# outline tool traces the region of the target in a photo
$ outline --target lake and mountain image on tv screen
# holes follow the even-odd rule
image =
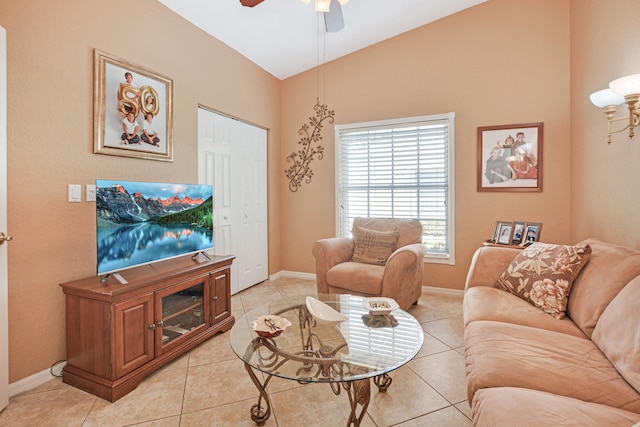
[[[96,180],[97,264],[98,275],[114,272],[136,266],[205,250],[213,248],[212,186],[208,185],[158,183],[124,181]]]

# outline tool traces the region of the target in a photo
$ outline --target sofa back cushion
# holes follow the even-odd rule
[[[378,231],[394,231],[398,233],[396,247],[399,248],[411,244],[422,242],[422,234],[423,228],[421,222],[415,219],[403,219],[381,218],[368,218],[358,217],[354,219],[352,231],[353,236],[356,236],[358,227]]]
[[[568,301],[566,313],[582,330],[587,336],[591,336],[600,316],[617,294],[634,278],[640,274],[640,251],[608,243],[595,239],[587,239],[579,244],[587,244],[591,246],[592,251],[590,259],[574,282]]]
[[[620,291],[603,312],[592,334],[592,340],[597,345],[628,383],[640,393],[640,277],[636,277]]]

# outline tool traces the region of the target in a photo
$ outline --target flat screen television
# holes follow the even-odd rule
[[[115,275],[121,281],[120,271],[145,264],[205,251],[214,248],[213,225],[213,187],[208,185],[144,182],[115,180],[96,180],[97,275]]]

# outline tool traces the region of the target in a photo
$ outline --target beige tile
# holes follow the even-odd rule
[[[58,377],[50,380],[30,390],[25,391],[22,395],[26,394],[39,393],[46,391],[50,391],[60,389],[64,389],[70,387],[62,382],[62,378]]]
[[[423,345],[416,357],[420,357],[428,355],[443,352],[451,349],[446,344],[427,333],[424,333],[424,340]]]
[[[329,384],[310,384],[303,387],[273,394],[271,398],[274,406],[274,412],[278,427],[315,427],[342,426],[346,425],[350,411],[349,400],[344,389],[339,395],[335,395]],[[361,427],[372,427],[376,426],[365,413]]]
[[[183,412],[190,412],[219,406],[241,400],[257,398],[259,394],[257,389],[251,380],[240,359],[235,360],[194,366],[188,369],[186,385],[184,392]]]
[[[421,324],[424,330],[428,333],[452,348],[460,347],[464,345],[464,328],[462,316],[456,316],[432,321]]]
[[[459,403],[455,405],[456,408],[465,415],[468,419],[472,419],[472,410],[467,400],[464,401]]]
[[[410,313],[421,323],[433,320],[462,315],[462,296],[454,296],[434,294],[428,294],[423,291],[423,293],[417,304],[411,307],[408,311]]]
[[[454,407],[451,406],[443,409],[406,422],[400,423],[395,427],[415,427],[432,426],[455,427],[471,427],[472,423],[470,419],[465,416]]]
[[[439,393],[411,370],[404,366],[389,374],[393,381],[386,393],[380,393],[374,385],[372,385],[372,395],[368,413],[378,426],[388,426],[435,411],[450,405]]]
[[[251,407],[257,401],[251,400],[246,400],[202,410],[183,414],[180,423],[180,427],[200,427],[204,426],[211,427],[255,427],[256,423],[251,420]],[[266,427],[273,427],[277,426],[273,412],[264,425]]]
[[[159,371],[149,376],[134,390],[117,401],[112,403],[102,399],[97,400],[85,422],[82,427],[101,426],[119,426],[165,419],[172,416],[180,415],[186,376],[186,369],[174,369],[166,371]]]
[[[150,421],[137,424],[134,424],[128,427],[180,427],[180,416],[172,416],[174,417],[169,417],[157,420]]]
[[[465,364],[464,357],[454,350],[427,356],[409,362],[408,367],[439,392],[446,399],[453,404],[465,401],[467,397],[466,390]]]
[[[187,368],[190,355],[188,351],[177,358],[160,368],[157,372],[170,370],[177,369],[183,369]]]
[[[212,363],[229,360],[236,360],[237,357],[231,348],[229,340],[229,331],[221,334],[217,334],[190,351],[188,362],[188,366],[192,367],[194,366]]]
[[[8,405],[0,414],[0,425],[9,427],[34,426],[61,426],[80,425],[98,399],[99,398],[70,386],[65,385],[62,387],[37,393],[22,394],[11,398]]]

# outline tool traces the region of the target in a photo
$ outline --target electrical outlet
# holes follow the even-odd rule
[[[96,200],[96,186],[91,184],[87,184],[86,187],[86,201],[89,202],[95,202]]]

